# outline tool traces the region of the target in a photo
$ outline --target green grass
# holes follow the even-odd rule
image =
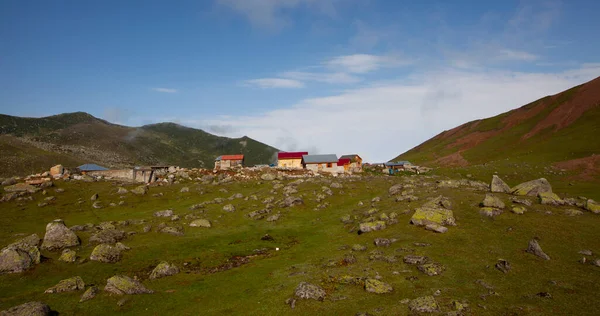
[[[306,205],[276,210],[284,214],[278,222],[254,221],[244,215],[263,206],[261,202],[272,189],[272,183],[240,182],[216,186],[187,183],[150,189],[149,195],[142,197],[127,195],[124,206],[93,209],[89,197],[96,192],[105,205],[122,200],[115,194],[117,186],[109,182],[87,183],[56,183],[65,193],[54,193],[54,187],[47,192],[58,197],[55,204],[39,209],[36,204],[44,197],[38,193],[34,201],[20,202],[16,201],[0,204],[0,246],[17,239],[16,234],[43,234],[47,222],[60,217],[69,225],[144,218],[155,226],[162,221],[152,216],[155,211],[171,208],[183,219],[173,225],[183,224],[190,205],[220,197],[226,198],[239,192],[247,196],[255,193],[260,201],[234,200],[235,213],[222,212],[222,204],[209,205],[201,216],[211,220],[214,228],[206,229],[185,227],[185,236],[177,237],[154,232],[143,234],[141,225],[126,226],[119,229],[139,232],[123,242],[132,248],[118,264],[107,264],[89,261],[78,265],[58,262],[58,253],[42,252],[49,259],[26,273],[0,276],[0,310],[32,300],[44,301],[63,315],[102,315],[119,312],[128,315],[167,314],[188,315],[209,314],[281,315],[285,314],[352,315],[358,312],[368,312],[375,315],[407,315],[408,309],[399,300],[428,295],[439,289],[443,293],[436,298],[443,311],[450,311],[452,300],[468,301],[474,315],[518,314],[523,315],[571,314],[591,315],[600,313],[600,304],[595,300],[600,287],[599,267],[579,264],[577,250],[588,249],[598,253],[597,233],[600,217],[589,212],[580,217],[567,217],[561,213],[563,208],[535,205],[522,217],[506,211],[494,220],[480,217],[477,205],[486,194],[460,189],[415,188],[415,194],[422,199],[413,203],[396,202],[386,194],[392,184],[413,178],[434,184],[435,180],[420,176],[381,176],[357,181],[343,181],[344,189],[333,189],[334,195],[326,199],[331,205],[323,210],[315,211],[314,191],[319,192],[325,183],[303,183],[298,186]],[[340,217],[347,214],[360,216],[371,207],[369,201],[376,196],[383,198],[376,206],[382,213],[400,212],[420,206],[425,198],[440,194],[451,198],[458,225],[445,234],[435,234],[408,224],[411,214],[399,215],[399,223],[381,231],[359,235],[350,231],[354,225],[341,224]],[[107,278],[116,274],[138,276],[155,294],[128,296],[129,301],[120,307],[116,304],[121,298],[101,292],[94,300],[78,304],[80,293],[43,294],[44,290],[63,279],[78,275],[87,283],[103,287]],[[382,295],[368,293],[359,286],[330,283],[328,278],[345,274],[364,277],[378,274],[395,288],[393,293]],[[329,298],[347,298],[342,300],[298,301],[294,310],[283,303],[301,281],[317,283],[326,289]],[[403,263],[400,248],[407,248],[443,264],[447,268],[443,275],[430,277]],[[253,254],[259,248],[267,248],[269,255],[224,272],[208,273],[208,269],[222,265],[232,256]],[[387,255],[399,255],[399,263],[368,261],[369,252],[375,249],[373,239],[378,237],[399,239],[390,248],[377,248]],[[147,280],[148,272],[162,260],[173,262],[183,270],[179,275],[156,280]],[[328,266],[328,261],[341,259],[350,250],[340,250],[341,245],[366,244],[368,251],[355,254],[359,262],[346,266]],[[523,251],[533,236],[541,237],[540,244],[553,260],[543,261]],[[487,181],[488,173],[471,170],[435,170],[440,178],[471,172],[474,179]],[[91,233],[78,232],[83,245],[76,248],[79,256],[88,258],[93,248],[87,242]],[[498,258],[508,259],[514,269],[506,275],[492,268]],[[498,296],[481,299],[486,290],[474,282],[480,278],[494,286]],[[553,299],[542,299],[534,295],[543,291],[551,292]],[[259,240],[266,232],[274,237],[276,242]],[[517,179],[507,174],[500,174],[513,186]],[[413,242],[428,242],[431,247],[414,247]],[[190,193],[178,193],[184,185],[190,187]],[[412,282],[405,280],[409,276],[417,276],[418,280]],[[555,191],[562,195],[568,193],[555,186]],[[575,184],[572,192],[585,187]],[[590,191],[599,189],[596,184],[589,186]],[[499,195],[508,204],[509,196]],[[164,196],[152,197],[160,191]],[[544,214],[549,209],[554,215]]]

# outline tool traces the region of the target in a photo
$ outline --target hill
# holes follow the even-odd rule
[[[444,167],[464,167],[491,163],[501,161],[537,165],[551,165],[560,169],[580,171],[587,180],[600,176],[600,143],[596,138],[600,133],[600,77],[552,96],[548,96],[514,110],[489,118],[470,122],[441,133],[418,146],[398,156],[393,160],[407,160],[424,165]]]
[[[162,123],[136,127],[128,127],[110,123],[83,112],[76,112],[40,118],[28,118],[0,115],[0,176],[8,176],[36,172],[47,169],[51,165],[60,163],[70,167],[85,163],[95,163],[109,167],[128,167],[136,165],[156,165],[165,164],[186,167],[212,167],[215,157],[223,154],[240,153],[246,155],[246,165],[270,163],[277,149],[245,136],[240,138],[219,137],[200,130],[171,123]]]

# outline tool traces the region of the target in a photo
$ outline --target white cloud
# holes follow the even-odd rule
[[[337,56],[326,62],[327,66],[333,69],[338,69],[353,73],[365,73],[377,70],[381,68],[390,67],[394,67],[411,64],[412,62],[410,61],[391,56],[382,56],[366,54],[355,54],[353,55]]]
[[[600,70],[600,65],[590,64],[557,73],[528,73],[490,70],[472,71],[459,70],[454,68],[425,72],[402,81],[384,82],[326,97],[307,99],[288,107],[251,116],[236,116],[184,122],[195,126],[226,125],[234,127],[238,132],[227,136],[238,136],[246,135],[263,142],[274,144],[283,150],[311,148],[317,152],[342,154],[357,152],[369,161],[381,161],[388,160],[441,132],[472,120],[492,116],[518,107],[547,95],[554,94],[596,77]],[[282,142],[282,136],[287,136],[286,141]]]
[[[168,93],[176,93],[179,91],[176,89],[166,88],[162,88],[158,87],[160,88],[153,88],[151,89],[157,92]]]
[[[498,52],[498,53],[496,58],[500,60],[519,61],[533,61],[538,60],[539,56],[526,52],[507,49],[503,49]]]
[[[300,88],[304,87],[304,83],[300,81],[296,80],[280,78],[263,78],[259,79],[246,80],[244,83],[249,86],[253,86],[265,89],[272,88]]]
[[[360,81],[360,78],[358,78],[349,74],[341,72],[329,73],[305,72],[293,71],[285,72],[280,75],[283,77],[303,81],[311,81],[328,83],[333,84],[342,84],[355,83]]]

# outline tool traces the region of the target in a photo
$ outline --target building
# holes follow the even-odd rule
[[[325,154],[321,155],[302,155],[302,163],[303,167],[309,170],[316,172],[327,172],[334,173],[338,172],[338,157],[334,154]]]
[[[85,164],[78,167],[77,168],[78,170],[82,172],[99,171],[105,171],[110,169],[94,164]]]
[[[342,159],[349,159],[350,161],[349,166],[345,167],[345,171],[358,172],[362,171],[363,161],[363,159],[357,154],[350,154],[348,155],[343,155],[339,158]]]
[[[347,172],[350,170],[351,160],[347,158],[340,158],[337,163],[338,169],[341,172]]]
[[[388,169],[393,170],[405,170],[410,169],[412,168],[412,164],[408,161],[398,161],[396,162],[389,162],[385,163],[385,165]]]
[[[308,155],[308,152],[279,152],[277,158],[278,158],[277,167],[281,168],[302,169],[303,167],[302,162],[302,158],[304,155]]]
[[[215,165],[214,169],[217,170],[225,170],[236,167],[242,167],[244,162],[244,155],[238,154],[240,155],[224,155],[220,156],[215,159]]]

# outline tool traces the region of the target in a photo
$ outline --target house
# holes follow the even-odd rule
[[[347,171],[358,172],[362,171],[363,159],[357,154],[350,154],[348,155],[343,155],[339,158],[342,159],[347,159],[351,160],[349,165],[345,170]]]
[[[78,169],[82,172],[99,171],[105,171],[110,169],[94,164],[85,164],[78,167],[76,168]]]
[[[299,169],[303,168],[302,162],[302,158],[304,155],[308,155],[308,152],[279,152],[277,158],[278,158],[277,167],[280,168],[286,168]]]
[[[236,167],[242,167],[244,162],[244,155],[239,154],[237,155],[224,155],[220,156],[215,159],[215,165],[214,169],[217,170],[225,170]]]
[[[351,160],[347,158],[340,158],[337,163],[338,169],[341,172],[348,172],[351,164]]]
[[[335,173],[339,170],[337,165],[338,161],[337,155],[333,154],[325,154],[321,155],[302,155],[302,163],[303,167],[309,170],[316,172],[326,172]]]
[[[404,170],[411,169],[412,165],[409,161],[399,161],[395,162],[389,162],[385,163],[385,165],[388,169],[393,170]]]

